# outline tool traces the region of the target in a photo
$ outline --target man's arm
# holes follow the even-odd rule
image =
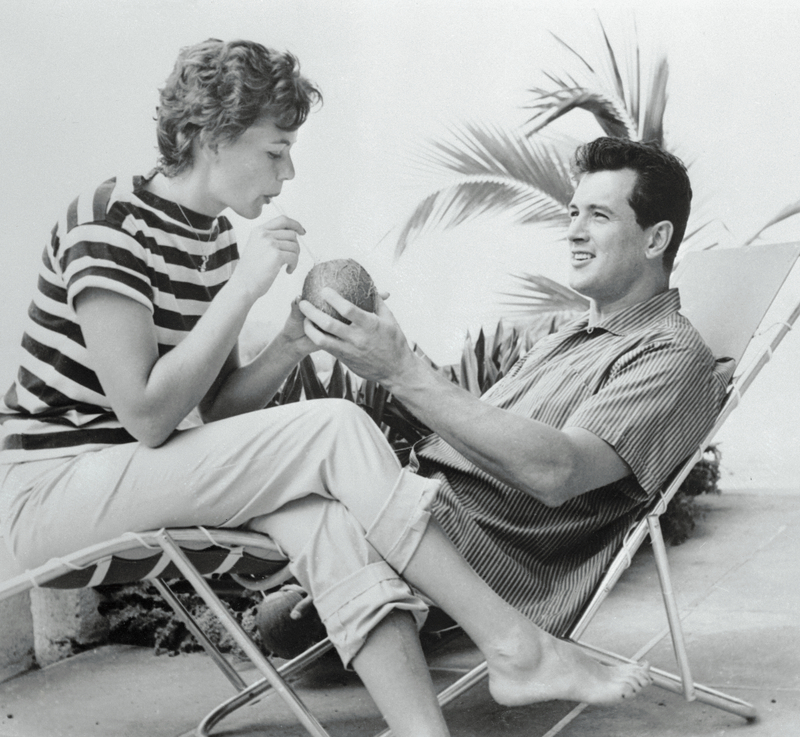
[[[306,333],[313,342],[334,355],[359,375],[380,382],[416,416],[478,467],[507,484],[526,492],[548,506],[558,506],[571,498],[629,475],[629,468],[611,446],[595,435],[579,428],[555,429],[547,425],[487,404],[452,383],[432,369],[410,349],[408,342],[390,311],[381,300],[375,315],[358,309],[332,290],[326,288],[322,294],[333,307],[351,322],[349,326],[327,315],[306,302],[301,302],[301,309],[307,318]]]

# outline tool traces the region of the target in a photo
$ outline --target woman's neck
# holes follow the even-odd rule
[[[145,187],[151,193],[180,206],[211,217],[217,217],[224,208],[215,207],[208,195],[201,176],[194,169],[190,170],[173,177],[169,177],[159,172],[149,181]]]

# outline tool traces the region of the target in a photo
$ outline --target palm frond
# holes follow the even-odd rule
[[[511,275],[520,282],[517,291],[504,293],[504,296],[511,297],[512,301],[505,301],[505,305],[515,308],[516,313],[535,314],[558,312],[583,312],[589,308],[589,300],[571,289],[545,276],[525,273]]]
[[[451,228],[479,215],[492,212],[510,214],[520,224],[543,223],[563,226],[567,221],[566,211],[562,204],[554,201],[534,187],[518,182],[491,180],[483,179],[460,182],[433,193],[420,202],[404,226],[397,240],[395,256],[399,257],[414,238],[427,229],[436,227]]]
[[[540,88],[528,90],[536,96],[535,101],[525,106],[535,111],[531,118],[525,123],[531,127],[527,131],[528,137],[532,136],[559,118],[575,109],[582,109],[592,114],[606,135],[614,137],[636,138],[638,134],[635,122],[620,100],[608,95],[600,90],[594,90],[583,87],[565,87],[550,91]]]
[[[605,44],[605,48],[607,55],[606,59],[609,63],[611,70],[610,76],[613,81],[614,89],[617,97],[622,100],[626,100],[626,87],[623,82],[618,63],[616,54],[603,24],[599,22],[600,28]]]
[[[669,67],[666,57],[661,57],[657,63],[650,88],[650,92],[644,112],[644,118],[641,128],[641,140],[649,142],[656,142],[663,147],[664,141],[664,116],[668,100],[667,87],[669,75]]]
[[[531,142],[526,137],[493,125],[472,122],[450,129],[450,141],[432,141],[421,153],[421,162],[437,172],[444,169],[466,177],[495,177],[523,182],[534,185],[557,201],[566,205],[572,194],[572,182],[570,176],[569,165],[565,161],[574,146],[559,143],[554,140],[539,140]]]
[[[744,241],[743,246],[747,246],[754,242],[766,229],[780,222],[796,215],[800,214],[800,200],[784,207],[748,238]]]
[[[641,52],[637,42],[622,56],[615,47],[601,21],[599,21],[601,44],[596,54],[596,62],[592,62],[554,34],[554,38],[569,52],[573,65],[578,65],[574,75],[544,73],[550,84],[529,89],[534,98],[526,107],[535,111],[527,123],[527,135],[532,136],[572,110],[581,109],[591,113],[606,135],[641,140],[656,141],[663,145],[663,120],[667,97],[668,66],[664,55],[658,57],[652,77],[646,90],[643,86]]]
[[[459,175],[457,180],[436,190],[420,201],[400,232],[394,255],[400,256],[412,240],[427,228],[437,227],[448,228],[456,226],[473,217],[489,212],[510,214],[516,222],[523,224],[544,223],[563,225],[567,222],[566,207],[571,197],[573,188],[567,159],[555,143],[540,141],[530,142],[522,136],[474,123],[452,131],[452,140],[431,142],[421,156],[424,165],[437,171],[444,169]]]

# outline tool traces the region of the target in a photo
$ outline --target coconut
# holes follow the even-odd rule
[[[309,272],[305,279],[302,292],[302,299],[306,300],[322,311],[346,323],[351,322],[342,316],[321,297],[320,292],[325,286],[330,287],[347,300],[363,310],[375,313],[377,306],[377,288],[367,271],[357,262],[351,259],[335,259],[316,264]]]

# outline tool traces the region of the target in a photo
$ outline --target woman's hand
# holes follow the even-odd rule
[[[304,325],[305,317],[299,307],[300,297],[298,296],[292,301],[291,306],[290,313],[277,339],[283,340],[290,353],[299,361],[307,355],[320,349],[306,334]]]
[[[231,281],[243,289],[253,302],[268,291],[283,266],[290,275],[297,266],[300,249],[297,235],[304,235],[306,231],[299,222],[283,215],[256,226],[251,232]]]

